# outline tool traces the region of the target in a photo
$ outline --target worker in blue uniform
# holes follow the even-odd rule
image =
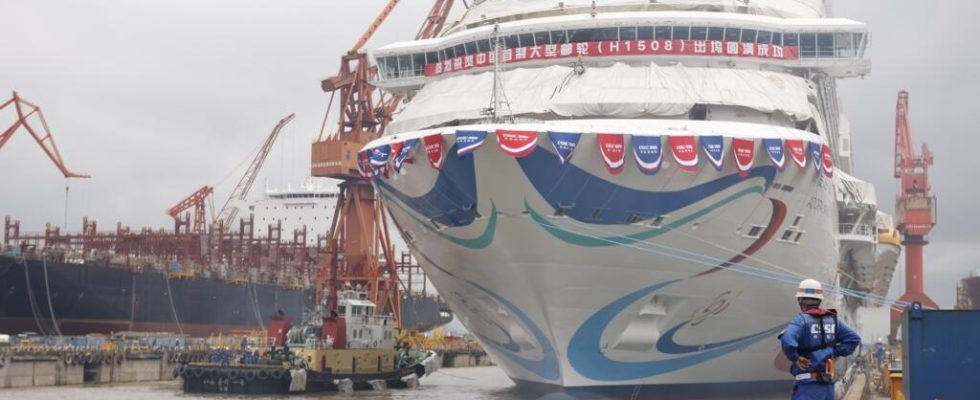
[[[860,336],[844,323],[838,320],[836,311],[823,309],[820,306],[824,298],[822,286],[817,280],[805,279],[800,283],[796,295],[801,313],[792,319],[784,332],[780,334],[781,346],[784,354],[791,363],[790,372],[794,377],[792,400],[833,400],[835,396],[834,387],[836,381],[835,358],[851,355],[861,341]]]

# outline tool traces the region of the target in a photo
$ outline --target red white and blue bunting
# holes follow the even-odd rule
[[[600,152],[608,172],[612,175],[618,175],[623,172],[625,164],[625,138],[623,134],[601,133],[597,135],[598,139]]]
[[[669,136],[668,141],[675,159],[678,164],[684,171],[691,172],[697,172],[697,165],[699,160],[695,136]]]
[[[812,164],[815,170],[819,172],[821,170],[822,162],[822,147],[821,143],[813,142],[808,142],[808,147],[809,159],[812,160]]]
[[[831,147],[820,142],[797,139],[767,138],[729,138],[719,135],[669,135],[664,142],[663,136],[631,135],[616,133],[596,133],[595,137],[604,167],[610,175],[616,176],[624,173],[628,148],[632,153],[635,163],[641,174],[650,175],[657,174],[663,165],[665,146],[669,147],[677,166],[688,172],[698,172],[699,158],[702,149],[713,169],[724,170],[726,146],[730,147],[736,170],[740,176],[748,176],[755,164],[756,152],[764,151],[772,165],[782,172],[789,158],[802,170],[808,170],[807,162],[811,161],[817,174],[832,178],[835,169]],[[431,168],[441,169],[447,156],[446,138],[439,132],[422,137],[390,142],[357,152],[356,165],[361,175],[368,178],[380,176],[388,177],[389,168],[402,173],[403,163],[412,161],[412,151],[421,144],[424,148]],[[496,130],[499,151],[514,158],[526,157],[536,150],[539,132],[533,131],[510,130]],[[565,164],[570,161],[580,141],[581,133],[547,131],[548,138],[560,163]],[[457,156],[464,157],[478,150],[492,131],[478,130],[460,130],[455,132],[455,140]],[[760,144],[764,150],[756,150]]]
[[[531,154],[536,149],[537,136],[537,132],[533,131],[501,130],[497,130],[496,134],[499,148],[503,153],[516,158],[522,158]]]
[[[462,157],[475,151],[483,144],[487,135],[487,131],[458,130],[456,133],[456,140],[457,156]]]
[[[549,138],[558,157],[562,164],[564,164],[570,160],[572,156],[580,138],[580,133],[570,133],[549,131],[548,134]]]
[[[424,136],[423,141],[430,165],[437,170],[441,168],[444,160],[443,143],[443,137],[439,132],[425,137]]]
[[[785,155],[783,143],[783,140],[779,138],[768,138],[762,139],[762,143],[772,163],[776,166],[778,170],[782,171],[785,164]]]
[[[755,143],[752,139],[732,138],[732,148],[739,176],[747,176],[753,166],[755,149]]]
[[[418,138],[414,138],[400,142],[402,145],[393,157],[393,165],[396,172],[400,172],[403,164],[412,159],[411,152],[418,144],[420,140]],[[393,144],[393,149],[395,148]]]
[[[647,175],[652,175],[658,172],[662,163],[662,144],[660,136],[641,136],[633,135],[631,141],[634,158],[640,171]]]
[[[704,149],[706,155],[711,163],[717,171],[721,171],[723,168],[724,154],[724,137],[719,135],[713,136],[700,136],[701,147]]]
[[[793,160],[797,165],[801,169],[805,168],[807,159],[805,146],[803,140],[787,139],[785,143],[787,149]]]
[[[822,168],[826,177],[830,178],[833,176],[834,168],[833,161],[829,145],[822,145]]]

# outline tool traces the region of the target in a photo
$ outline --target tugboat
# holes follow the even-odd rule
[[[208,362],[187,364],[178,367],[175,373],[183,379],[183,392],[188,393],[217,393],[259,395],[320,392],[413,387],[419,378],[434,372],[440,364],[439,357],[435,352],[411,349],[406,343],[399,341],[391,316],[375,315],[376,305],[369,300],[366,292],[348,287],[337,292],[336,307],[326,316],[319,315],[300,326],[292,326],[290,319],[282,314],[272,317],[268,326],[269,349],[263,353],[250,351],[243,346],[240,357],[232,361],[229,353],[216,352]]]

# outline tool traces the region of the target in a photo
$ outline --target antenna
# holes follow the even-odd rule
[[[501,101],[506,108],[509,117],[508,121],[514,123],[513,113],[506,95],[503,81],[500,76],[500,67],[503,49],[499,29],[499,24],[495,24],[493,32],[494,50],[493,87],[491,95],[491,106],[484,110],[484,114],[489,115],[493,123],[500,122],[499,113]]]

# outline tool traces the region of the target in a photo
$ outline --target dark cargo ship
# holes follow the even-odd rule
[[[280,310],[287,315],[303,318],[307,305],[312,304],[312,289],[294,286],[286,287],[274,283],[236,282],[204,277],[181,278],[160,270],[135,271],[127,268],[54,262],[0,253],[0,333],[16,333],[31,331],[51,335],[78,335],[124,331],[167,331],[199,336],[247,330],[263,329],[265,321]],[[445,302],[436,296],[409,296],[402,299],[402,327],[415,330],[428,330],[450,322],[452,317]]]

